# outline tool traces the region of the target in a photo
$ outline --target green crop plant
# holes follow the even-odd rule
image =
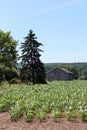
[[[31,110],[27,110],[29,111],[24,112],[24,118],[26,122],[29,122],[33,120],[34,116],[34,112]]]
[[[48,84],[44,85],[40,84],[34,85],[21,85],[9,88],[4,90],[0,90],[0,112],[7,111],[9,111],[11,116],[11,119],[15,121],[16,120],[21,116],[23,116],[26,121],[30,121],[34,119],[32,118],[37,118],[38,120],[42,120],[50,113],[54,120],[57,120],[57,118],[59,119],[62,112],[64,113],[65,117],[67,117],[68,120],[71,120],[73,117],[73,113],[77,112],[78,117],[82,120],[86,120],[87,118],[87,81],[74,80],[72,81],[59,81],[49,82]]]
[[[38,120],[41,121],[43,121],[46,117],[46,112],[42,110],[39,110],[36,115]]]
[[[62,113],[58,110],[53,109],[55,110],[52,111],[52,116],[54,120],[55,121],[56,121],[60,118],[61,114]]]

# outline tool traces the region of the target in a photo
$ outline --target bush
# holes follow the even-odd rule
[[[14,78],[10,80],[10,84],[20,84],[21,82],[21,80],[16,78]]]
[[[2,80],[3,81],[5,77],[5,73],[4,68],[5,66],[2,64],[0,64],[0,84]]]
[[[6,67],[5,72],[5,77],[7,81],[10,81],[12,79],[20,77],[19,76],[18,71],[14,68],[10,68]]]

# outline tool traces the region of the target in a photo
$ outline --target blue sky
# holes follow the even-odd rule
[[[43,43],[43,47],[40,48],[45,51],[42,53],[41,60],[46,63],[47,62],[61,62],[65,63],[70,62],[87,62],[87,0],[0,0],[0,29],[4,31],[11,31],[11,35],[12,35],[14,39],[19,40],[19,45],[20,47],[20,43],[24,41],[23,37],[27,36],[28,33],[30,29],[32,29],[36,35],[38,39],[39,42]]]

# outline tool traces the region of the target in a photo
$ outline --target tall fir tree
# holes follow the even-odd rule
[[[22,80],[33,82],[33,84],[40,83],[46,83],[46,75],[44,65],[41,61],[40,58],[41,54],[40,53],[42,50],[38,48],[43,45],[37,41],[37,37],[35,37],[35,35],[31,29],[28,34],[29,35],[24,38],[25,40],[25,42],[23,43],[21,43],[22,54],[21,56],[22,60],[22,64],[21,75]]]

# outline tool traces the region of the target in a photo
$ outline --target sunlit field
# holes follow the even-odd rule
[[[9,111],[11,118],[11,120],[15,121],[22,116],[25,120],[26,121],[31,121],[34,119],[38,119],[36,120],[42,121],[46,118],[50,117],[51,118],[55,121],[60,120],[60,118],[64,117],[68,119],[66,120],[72,120],[76,118],[78,118],[84,121],[85,120],[87,120],[87,81],[73,80],[75,81],[60,81],[50,82],[46,85],[21,85],[11,86],[6,89],[2,90],[0,90],[0,112]]]

